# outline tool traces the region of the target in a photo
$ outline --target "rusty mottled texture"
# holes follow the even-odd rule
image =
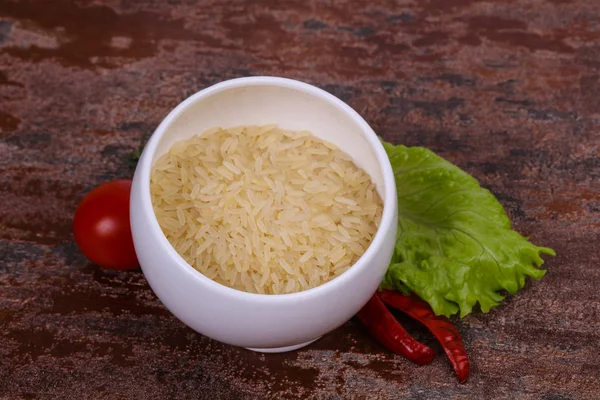
[[[284,399],[586,399],[600,399],[600,9],[597,0],[468,0],[378,1],[364,0],[208,1],[114,0],[87,2],[1,0],[0,15],[0,399]],[[179,101],[206,86],[229,78],[261,74],[286,76],[314,83],[348,102],[389,142],[427,146],[468,171],[495,193],[508,210],[518,231],[559,252],[547,264],[549,273],[487,315],[477,313],[457,322],[473,362],[469,383],[459,386],[438,345],[439,356],[431,366],[418,367],[384,350],[353,320],[302,351],[276,355],[262,355],[216,343],[183,326],[157,301],[140,272],[110,273],[89,264],[73,243],[70,223],[76,206],[87,191],[106,180],[131,177],[125,158]],[[406,321],[418,338],[437,346],[421,327]]]

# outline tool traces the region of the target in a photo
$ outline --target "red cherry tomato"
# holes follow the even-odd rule
[[[77,245],[84,255],[94,263],[107,269],[120,270],[136,269],[139,265],[134,247],[130,224],[130,215],[129,211],[131,184],[131,180],[116,180],[101,185],[92,190],[80,203],[75,214],[73,224],[74,237]]]

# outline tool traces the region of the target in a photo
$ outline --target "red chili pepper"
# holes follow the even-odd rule
[[[359,319],[366,327],[369,332],[381,343],[390,350],[397,354],[401,355],[414,362],[421,365],[430,363],[435,357],[435,352],[429,347],[417,341],[407,332],[386,307],[381,300],[378,293],[375,293],[368,302],[357,315]]]
[[[378,294],[385,305],[386,304],[403,312],[424,324],[436,337],[441,344],[451,363],[457,375],[460,382],[463,383],[468,379],[470,367],[467,354],[459,332],[449,319],[443,316],[436,316],[429,304],[415,296],[407,296],[395,291],[384,290]]]

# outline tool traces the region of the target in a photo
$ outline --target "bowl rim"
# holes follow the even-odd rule
[[[307,83],[289,78],[266,76],[236,78],[220,82],[196,92],[177,105],[162,121],[153,133],[145,146],[141,157],[136,168],[134,179],[138,181],[143,212],[152,216],[149,220],[150,228],[157,235],[160,246],[164,248],[182,271],[188,274],[190,278],[197,281],[224,295],[236,298],[242,301],[266,302],[277,301],[295,301],[329,292],[343,287],[365,268],[367,268],[384,243],[385,236],[393,224],[398,224],[395,219],[397,199],[395,180],[391,164],[383,146],[377,135],[364,119],[350,106],[329,92]],[[297,292],[284,294],[261,294],[242,291],[221,284],[207,277],[192,267],[173,247],[164,234],[155,215],[151,201],[150,184],[150,176],[153,158],[159,142],[172,123],[188,108],[197,102],[221,92],[251,86],[272,86],[296,90],[322,99],[348,116],[360,129],[360,133],[369,144],[374,152],[383,177],[384,196],[381,222],[367,250],[353,265],[340,275],[316,287]]]

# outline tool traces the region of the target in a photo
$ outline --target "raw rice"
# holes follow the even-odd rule
[[[381,219],[382,202],[369,176],[352,162],[350,157],[333,145],[315,137],[306,131],[296,132],[279,129],[270,125],[210,129],[203,134],[177,143],[155,163],[151,178],[151,191],[153,207],[159,223],[167,239],[186,261],[205,276],[227,286],[252,293],[279,294],[301,291],[320,285],[343,273],[359,259],[370,244]]]

